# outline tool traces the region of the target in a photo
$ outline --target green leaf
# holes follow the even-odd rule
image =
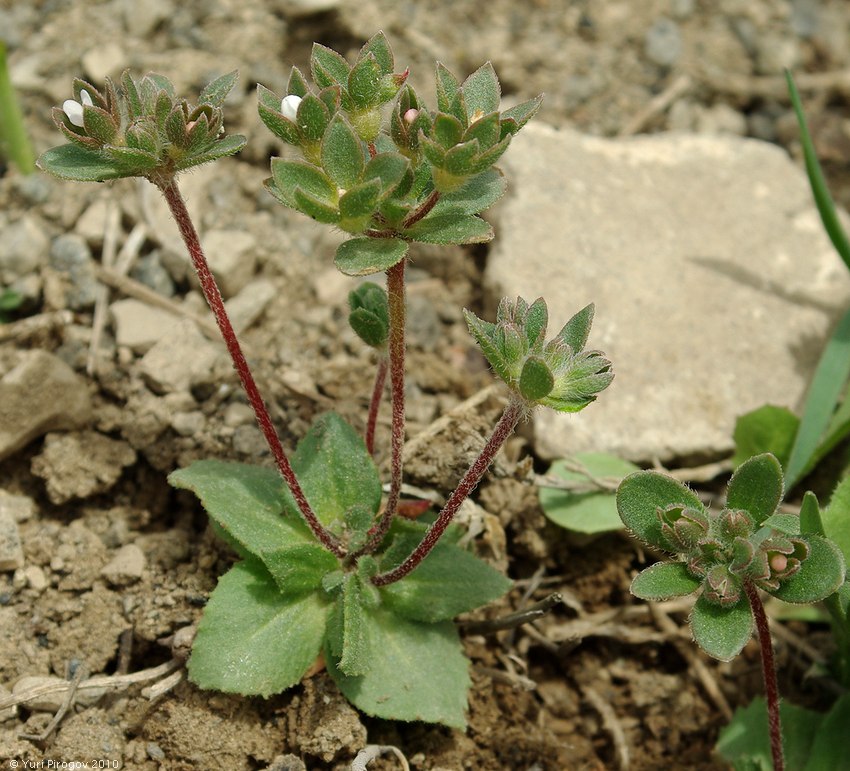
[[[301,142],[301,135],[295,123],[282,116],[280,112],[280,101],[271,91],[258,84],[258,112],[263,122],[270,131],[276,136],[289,144],[298,146]]]
[[[825,535],[837,544],[842,551],[846,562],[850,565],[850,478],[845,478],[838,486],[832,494],[829,505],[822,513],[822,518]]]
[[[829,712],[825,716],[817,715],[820,720],[811,749],[805,771],[818,771],[822,769],[837,771],[850,769],[850,759],[847,752],[847,731],[850,724],[850,694],[844,693],[833,705]],[[794,765],[789,753],[787,764],[788,769],[798,767]]]
[[[338,187],[345,189],[352,187],[361,179],[365,164],[362,142],[348,123],[341,115],[337,114],[331,121],[322,141],[321,151],[322,163],[325,170]]]
[[[483,243],[491,240],[494,236],[493,228],[486,222],[477,216],[458,213],[452,213],[437,215],[432,213],[403,232],[405,236],[420,242],[439,244],[456,244]]]
[[[807,491],[804,495],[799,514],[799,529],[802,534],[814,534],[826,537],[826,533],[821,514],[817,498],[811,491]]]
[[[534,346],[543,341],[546,331],[548,323],[548,309],[545,300],[540,296],[530,305],[526,314],[526,319],[524,324],[526,337],[530,346]]]
[[[495,330],[495,325],[480,319],[465,308],[463,313],[470,332],[478,344],[487,360],[495,372],[497,376],[507,383],[512,381],[510,365],[493,338]]]
[[[618,515],[614,493],[602,490],[579,492],[542,487],[539,492],[540,502],[546,517],[560,526],[572,531],[590,534],[622,529],[623,523]],[[560,460],[553,463],[547,474],[573,483],[587,483],[589,475],[596,479],[608,477],[620,479],[638,470],[637,466],[616,456],[604,453],[576,453],[571,459],[583,467],[586,473],[569,469],[566,461]]]
[[[362,598],[361,583],[356,575],[348,575],[343,585],[341,598],[337,600],[342,606],[342,654],[337,663],[339,670],[347,676],[354,677],[366,674],[370,668],[371,659],[374,658],[375,649],[371,648],[369,640],[369,629],[365,616],[365,610]]]
[[[529,356],[523,365],[519,380],[519,391],[523,398],[532,402],[540,400],[551,392],[554,386],[554,378],[546,363],[540,356]]]
[[[193,154],[184,158],[177,164],[176,171],[181,171],[209,162],[217,160],[223,157],[231,156],[243,149],[247,143],[246,138],[242,135],[229,135],[217,141],[208,149],[201,153]]]
[[[296,114],[297,124],[303,133],[304,138],[310,141],[318,141],[323,138],[331,120],[331,114],[324,102],[313,94],[307,94],[298,105]]]
[[[118,128],[113,121],[111,115],[104,110],[95,106],[90,106],[86,105],[83,110],[84,129],[87,135],[97,140],[102,144],[111,144],[114,140],[118,132]]]
[[[810,545],[810,553],[802,563],[799,571],[783,581],[777,590],[771,592],[772,595],[786,602],[795,603],[808,603],[822,600],[837,591],[844,582],[846,569],[845,561],[841,550],[828,539],[815,535],[808,535],[803,539]]]
[[[296,95],[304,98],[309,92],[309,88],[305,77],[297,67],[292,66],[287,86],[287,95]],[[278,106],[281,100],[278,99]]]
[[[296,598],[283,596],[263,566],[253,561],[239,562],[220,579],[207,604],[197,632],[188,666],[190,680],[202,688],[246,695],[270,696],[297,684],[320,653],[329,608],[319,593],[306,594]]]
[[[570,318],[556,336],[556,339],[569,346],[574,353],[577,353],[583,349],[586,344],[591,329],[595,311],[595,305],[592,303],[586,306]]]
[[[340,197],[339,204],[340,215],[344,218],[357,218],[364,219],[367,225],[379,201],[381,192],[381,183],[379,179],[373,179],[353,187]]]
[[[171,473],[168,478],[169,483],[176,488],[190,490],[198,497],[211,519],[220,527],[221,536],[244,557],[252,554],[259,555],[271,545],[281,548],[305,543],[316,544],[312,534],[295,512],[295,503],[289,500],[290,516],[283,515],[288,495],[283,479],[275,469],[203,459]]]
[[[127,172],[99,152],[87,150],[74,144],[66,144],[49,149],[40,156],[37,162],[37,166],[44,171],[62,179],[78,181],[104,181],[134,175]]]
[[[635,577],[630,588],[631,593],[641,599],[649,601],[662,601],[673,597],[689,595],[698,590],[701,584],[700,580],[691,576],[683,562],[659,562],[644,570]]]
[[[336,206],[330,204],[326,201],[306,192],[299,187],[294,190],[295,207],[318,222],[326,224],[336,224],[339,220],[339,213]]]
[[[388,75],[393,73],[394,65],[394,56],[390,45],[383,31],[379,31],[361,48],[358,58],[360,59],[364,58],[369,54],[373,55],[380,68],[382,74]]]
[[[477,140],[482,150],[487,150],[501,140],[499,112],[494,112],[489,115],[483,117],[477,120],[468,127],[464,133],[462,140],[464,143],[473,140]]]
[[[102,151],[115,163],[129,174],[140,176],[144,175],[148,171],[155,168],[160,164],[160,159],[145,151],[125,146],[117,146],[105,145]]]
[[[746,707],[737,709],[729,724],[721,729],[715,750],[728,762],[733,764],[736,771],[755,768],[769,771],[773,768],[766,703],[763,697],[757,697]],[[823,718],[819,713],[796,706],[784,700],[780,703],[780,712],[783,730],[783,747],[785,755],[786,768],[813,771],[830,768],[836,770],[840,767],[826,765],[810,767],[806,765],[808,759],[814,759],[811,753],[812,742]]]
[[[258,555],[276,583],[281,593],[287,596],[294,596],[321,588],[324,575],[339,568],[339,563],[333,555],[317,543],[304,543],[288,546],[272,546],[261,551]]]
[[[436,83],[437,105],[438,111],[442,113],[453,113],[455,112],[459,94],[459,82],[456,78],[442,63],[438,62],[436,66]]]
[[[337,250],[335,258],[335,263],[338,269],[343,273],[350,276],[362,276],[384,271],[401,261],[405,256],[408,250],[408,244],[403,240],[396,238],[373,238],[363,237],[351,239],[342,243]]]
[[[532,99],[517,105],[501,113],[501,117],[503,125],[511,135],[515,134],[538,112],[544,97],[540,95]]]
[[[384,719],[438,723],[462,730],[466,727],[465,713],[468,689],[470,685],[468,666],[456,628],[451,621],[427,624],[404,619],[383,608],[369,608],[364,613],[369,632],[372,650],[380,652],[372,658],[370,670],[360,677],[349,677],[340,671],[331,655],[326,656],[328,671],[348,700],[364,713]]]
[[[786,467],[800,420],[787,408],[773,405],[765,405],[757,409],[743,415],[737,419],[733,435],[736,447],[732,460],[736,467],[749,458],[765,452],[771,453]]]
[[[431,138],[440,145],[442,149],[447,150],[453,147],[459,143],[463,135],[463,126],[457,118],[451,115],[443,113],[438,113],[434,120]]]
[[[479,155],[480,151],[480,146],[476,139],[453,146],[446,154],[443,167],[448,173],[458,177],[466,177],[475,172],[475,162]]]
[[[374,55],[368,54],[355,64],[348,76],[348,92],[356,108],[364,109],[375,106],[380,103],[382,71]]]
[[[433,622],[447,620],[486,604],[502,596],[511,588],[512,582],[485,562],[462,548],[441,541],[415,569],[403,579],[379,589],[386,606],[398,615],[414,621]],[[396,537],[381,559],[380,572],[386,572],[400,565],[419,544],[422,533],[403,533]]]
[[[363,174],[363,181],[378,179],[381,183],[381,198],[385,198],[395,191],[410,169],[410,161],[400,153],[394,152],[384,152],[376,155],[366,164]]]
[[[838,400],[845,388],[850,374],[850,310],[848,310],[838,323],[824,349],[815,371],[807,394],[800,425],[789,458],[786,475],[787,486],[789,490],[811,469],[811,461],[828,426]]]
[[[690,618],[690,622],[695,641],[708,655],[723,661],[729,661],[739,653],[752,636],[754,623],[752,612],[747,598],[744,594],[736,604],[724,608],[709,601],[702,594],[696,602]]]
[[[335,84],[343,86],[347,85],[349,73],[351,68],[343,57],[335,51],[318,43],[313,43],[310,63],[313,80],[321,89]]]
[[[301,160],[285,160],[281,158],[274,158],[271,162],[272,179],[282,201],[295,208],[297,204],[295,194],[296,189],[299,189],[334,207],[337,200],[337,190],[333,183],[318,167]]]
[[[494,69],[491,63],[487,62],[467,78],[461,87],[467,111],[472,120],[476,114],[485,115],[498,110],[501,96],[501,88]]]
[[[432,215],[440,215],[450,213],[477,214],[489,208],[499,200],[505,192],[507,185],[503,174],[499,169],[492,168],[467,180],[462,187],[453,192],[443,194],[432,211]]]
[[[727,489],[726,508],[743,510],[750,513],[758,527],[776,511],[784,491],[782,469],[777,459],[768,452],[749,459],[739,466],[733,474]]]
[[[618,488],[616,499],[620,516],[627,529],[634,535],[646,543],[666,551],[668,547],[661,533],[660,521],[656,513],[658,508],[663,509],[672,504],[679,504],[701,511],[705,508],[697,495],[683,484],[665,475],[651,471],[638,471],[625,478]]]
[[[328,412],[316,419],[308,432],[300,442],[292,458],[292,466],[301,484],[304,493],[317,516],[323,524],[328,525],[335,520],[342,522],[345,512],[354,505],[364,506],[374,513],[378,510],[382,491],[380,478],[373,459],[367,451],[362,437],[340,416],[333,412]]]
[[[368,345],[378,348],[384,347],[388,336],[389,324],[388,298],[385,290],[373,282],[365,282],[350,292],[348,297],[350,310],[349,322],[357,335]]]
[[[221,76],[210,83],[203,89],[199,97],[199,103],[204,104],[209,104],[215,107],[221,107],[238,80],[238,70],[234,70]]]

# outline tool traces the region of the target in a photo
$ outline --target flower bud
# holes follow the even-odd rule
[[[84,127],[84,106],[93,106],[93,100],[89,93],[83,88],[80,92],[80,102],[73,100],[66,100],[63,102],[62,109],[72,124],[80,128]]]
[[[281,113],[284,117],[293,122],[296,122],[298,106],[301,104],[302,98],[294,94],[290,94],[282,99],[281,104]]]

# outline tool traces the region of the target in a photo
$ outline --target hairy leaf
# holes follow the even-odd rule
[[[729,661],[739,653],[752,636],[754,625],[752,612],[747,597],[743,595],[736,604],[724,608],[709,601],[703,596],[699,597],[691,614],[690,621],[695,641],[708,655],[723,661]]]
[[[631,593],[641,599],[649,601],[661,601],[674,597],[687,595],[696,591],[701,586],[701,581],[690,574],[683,562],[659,562],[642,571],[632,582],[630,589]]]
[[[774,513],[782,498],[784,490],[782,469],[777,459],[768,452],[749,459],[739,466],[734,473],[728,485],[726,507],[730,509],[739,509],[749,512],[753,517],[757,526]]]
[[[828,539],[815,535],[807,535],[804,540],[810,545],[810,553],[802,563],[799,571],[790,577],[783,580],[779,588],[770,593],[785,602],[798,603],[808,603],[822,600],[837,591],[844,582],[846,567],[844,558],[840,549]]]
[[[342,243],[337,250],[335,258],[336,267],[343,273],[350,276],[362,276],[384,271],[401,261],[405,256],[408,250],[408,243],[398,238],[375,238],[363,237],[351,239]]]

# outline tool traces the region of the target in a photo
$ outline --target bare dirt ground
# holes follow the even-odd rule
[[[528,479],[529,445],[516,438],[476,496],[483,530],[478,547],[517,580],[514,591],[485,615],[496,616],[559,590],[567,601],[543,620],[511,633],[465,638],[474,673],[467,732],[371,719],[351,710],[323,672],[269,701],[199,691],[182,677],[171,636],[200,619],[206,597],[235,557],[212,536],[198,503],[166,485],[167,472],[200,457],[271,462],[222,348],[180,319],[205,314],[174,233],[149,191],[126,181],[107,186],[71,184],[9,170],[0,179],[0,275],[25,301],[0,330],[0,377],[34,351],[48,351],[77,373],[72,390],[91,410],[68,404],[68,413],[0,461],[0,511],[9,512],[22,545],[22,560],[0,573],[0,683],[10,687],[24,677],[111,676],[114,690],[88,700],[82,693],[46,743],[20,737],[44,730],[62,698],[0,714],[0,761],[107,761],[131,769],[301,769],[292,753],[310,769],[345,769],[366,742],[400,747],[415,770],[720,769],[711,749],[730,712],[760,690],[756,644],[729,666],[696,655],[684,631],[685,605],[649,608],[630,599],[628,583],[645,556],[622,535],[579,542],[546,521]],[[250,138],[244,154],[184,180],[203,233],[243,252],[245,261],[226,270],[235,299],[242,295],[246,345],[286,446],[293,447],[314,416],[331,407],[362,428],[372,376],[370,357],[344,323],[349,283],[332,269],[334,237],[280,207],[261,189],[270,156],[281,150],[256,118],[254,83],[282,91],[291,63],[305,69],[313,40],[350,54],[378,29],[384,29],[426,101],[433,103],[430,80],[435,58],[464,76],[489,58],[502,79],[506,102],[547,93],[541,120],[608,136],[658,130],[727,131],[795,147],[796,133],[780,76],[783,65],[802,73],[818,149],[841,201],[850,200],[847,177],[850,7],[839,1],[740,0],[558,1],[363,2],[56,0],[23,4],[0,0],[0,25],[31,133],[40,151],[59,142],[49,110],[70,96],[72,78],[161,71],[189,95],[217,74],[239,66],[241,82],[229,104],[229,128]],[[480,277],[487,249],[418,251],[410,274],[409,438],[492,382],[463,325],[460,307],[481,308]],[[448,494],[474,444],[498,413],[497,399],[459,413],[433,447],[411,455],[408,480],[437,495]],[[139,284],[170,300],[176,315],[160,359],[130,336],[114,319],[96,309],[139,294]],[[777,642],[783,688],[800,705],[825,703],[816,686],[800,687],[807,661],[786,637]],[[369,764],[370,770],[399,767],[389,756]],[[121,249],[133,283],[120,282]],[[377,440],[389,445],[385,409]],[[107,299],[96,276],[112,285]]]

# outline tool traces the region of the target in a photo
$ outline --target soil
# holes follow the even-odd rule
[[[203,2],[52,0],[21,4],[0,0],[0,26],[32,136],[39,150],[58,143],[49,108],[69,97],[71,77],[159,70],[190,95],[212,77],[238,65],[241,85],[228,105],[228,129],[249,135],[243,155],[185,177],[190,203],[200,211],[200,229],[242,231],[253,235],[254,279],[262,278],[273,296],[243,338],[284,443],[290,450],[315,416],[331,406],[362,430],[374,364],[344,322],[349,281],[338,277],[330,258],[339,239],[277,205],[261,188],[270,155],[281,151],[255,116],[254,82],[281,92],[292,62],[305,70],[313,40],[350,54],[379,28],[386,31],[426,102],[434,103],[429,78],[436,58],[460,75],[492,59],[509,103],[547,92],[542,120],[603,135],[656,130],[730,130],[796,147],[795,132],[779,75],[784,64],[809,73],[846,69],[850,8],[844,2],[658,0],[631,2],[468,0],[454,2],[207,0]],[[468,732],[372,719],[350,708],[323,671],[288,693],[266,700],[199,691],[178,669],[91,698],[82,693],[46,743],[20,737],[44,730],[62,697],[0,713],[0,760],[85,762],[126,769],[347,769],[365,743],[398,746],[416,770],[722,769],[711,752],[730,708],[747,703],[760,689],[758,650],[752,642],[732,664],[715,663],[695,653],[685,630],[686,604],[651,610],[629,597],[628,582],[648,557],[620,533],[581,541],[545,520],[530,480],[536,462],[528,439],[513,440],[475,496],[482,529],[478,548],[518,582],[508,597],[477,616],[497,617],[557,590],[566,600],[543,619],[512,632],[464,637],[473,673]],[[3,360],[33,348],[52,352],[78,372],[93,404],[93,418],[83,429],[50,431],[0,461],[0,508],[14,513],[24,562],[0,574],[0,683],[10,688],[24,677],[113,676],[113,682],[186,657],[185,628],[199,621],[207,595],[235,557],[211,533],[198,502],[166,485],[169,471],[203,457],[271,464],[236,379],[216,349],[204,366],[164,386],[145,369],[142,350],[116,343],[114,326],[97,320],[93,279],[61,269],[46,245],[19,278],[31,293],[0,338]],[[434,498],[447,495],[500,408],[497,395],[435,426],[435,421],[492,382],[465,329],[459,308],[481,309],[486,248],[417,250],[410,271],[408,479]],[[63,183],[38,175],[26,179],[10,167],[0,179],[0,232],[27,217],[52,241],[68,231],[80,234],[98,262],[105,258],[102,212],[117,206],[117,247],[143,225],[133,276],[169,294],[184,314],[203,312],[182,252],[148,193],[129,181],[104,186]],[[850,187],[841,167],[848,148],[846,84],[837,78],[809,93],[816,143],[840,201],[850,202]],[[783,691],[799,705],[827,703],[816,682],[801,686],[806,663],[785,637],[776,640]],[[685,74],[690,85],[638,124],[633,119]],[[388,409],[379,423],[378,446],[388,448]],[[400,767],[389,754],[369,764],[375,771]],[[97,340],[95,367],[86,370],[92,339]],[[429,444],[414,441],[423,430],[433,434]]]

